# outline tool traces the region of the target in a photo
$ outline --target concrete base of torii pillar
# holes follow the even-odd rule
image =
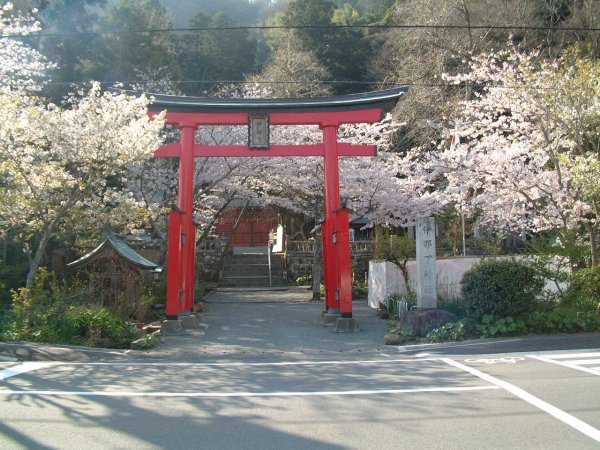
[[[359,330],[358,321],[354,318],[348,318],[340,317],[336,319],[334,326],[334,331],[338,333],[346,333],[355,332]]]
[[[165,336],[178,336],[183,334],[184,330],[182,321],[178,319],[167,319],[162,322],[161,327],[161,334]]]

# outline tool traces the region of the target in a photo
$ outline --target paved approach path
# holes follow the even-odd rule
[[[324,302],[310,302],[311,292],[304,286],[269,290],[251,289],[224,289],[211,293],[205,298],[206,304],[205,311],[201,315],[201,328],[197,330],[187,330],[183,336],[168,336],[155,352],[156,356],[163,355],[187,357],[224,356],[285,355],[301,357],[329,354],[358,354],[384,351],[383,337],[387,329],[387,321],[377,318],[375,311],[367,306],[367,300],[355,300],[353,307],[353,315],[359,323],[359,330],[354,333],[335,333],[332,326],[320,326],[320,315],[324,308]]]

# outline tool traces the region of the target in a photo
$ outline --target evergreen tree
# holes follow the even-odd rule
[[[179,42],[182,50],[180,59],[185,79],[191,81],[182,86],[183,91],[191,95],[199,95],[215,86],[220,81],[234,81],[243,80],[245,74],[252,73],[255,68],[256,40],[250,38],[248,29],[232,29],[239,25],[224,14],[217,14],[211,18],[202,13],[198,13],[190,19],[189,28],[227,28],[222,30],[194,31],[185,34]]]
[[[172,28],[172,22],[166,10],[161,5],[159,0],[123,0],[113,5],[102,22],[103,29],[114,32],[103,36],[101,62],[104,70],[103,81],[132,81],[137,79],[139,73],[151,73],[163,68],[167,68],[167,72],[173,75],[174,80],[180,78],[179,64],[176,57],[178,51],[174,34],[168,30]],[[166,30],[158,32],[140,32],[145,29]]]
[[[339,83],[335,86],[336,93],[340,93],[364,90],[364,86],[351,82],[365,80],[366,68],[366,63],[369,53],[367,44],[360,29],[352,28],[332,28],[336,5],[327,0],[296,0],[291,3],[284,18],[284,25],[298,27],[297,34],[305,49],[310,49],[325,66],[331,74],[333,80]]]

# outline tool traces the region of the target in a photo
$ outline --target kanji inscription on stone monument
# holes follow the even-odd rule
[[[417,298],[417,306],[420,308],[437,308],[437,296],[436,281],[437,277],[435,247],[435,220],[430,217],[417,220],[416,231],[417,281],[418,279]]]

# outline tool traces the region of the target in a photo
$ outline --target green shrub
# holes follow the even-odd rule
[[[159,338],[153,334],[148,334],[139,340],[138,345],[140,349],[148,350],[153,348],[156,347],[159,342]]]
[[[368,295],[368,284],[366,281],[362,282],[358,281],[355,281],[352,286],[352,291],[354,299],[355,298],[366,298]]]
[[[532,334],[574,333],[581,332],[596,332],[600,331],[600,314],[594,311],[586,312],[579,312],[571,308],[558,308],[551,311],[535,311],[515,318],[511,317],[495,318],[490,315],[485,315],[482,319],[481,323],[477,325],[477,331],[482,338],[510,336]]]
[[[426,336],[429,341],[435,343],[449,341],[461,341],[465,339],[467,335],[467,327],[465,321],[460,321],[453,323],[448,323],[440,327],[436,328],[429,332]]]
[[[552,311],[544,311],[534,312],[529,315],[526,320],[528,328],[531,333],[545,334],[558,333],[595,332],[600,331],[600,314],[594,311],[584,312],[575,310],[571,308],[559,308]]]
[[[311,274],[304,274],[306,275],[299,276],[295,281],[296,285],[301,286],[310,285],[312,282],[312,278]]]
[[[600,301],[600,266],[581,269],[573,275],[570,288],[562,300],[564,304],[576,307],[579,310],[583,310],[587,311],[596,309]]]
[[[134,325],[125,321],[116,315],[111,313],[104,308],[81,308],[70,312],[69,317],[71,322],[76,326],[79,336],[84,337],[90,345],[94,346],[99,345],[118,348],[128,348],[131,342],[136,339],[137,330]]]
[[[398,321],[390,320],[388,323],[388,335],[394,335],[398,336],[398,345],[403,345],[412,342],[416,340],[415,336],[403,330]]]
[[[532,267],[513,260],[486,260],[470,268],[463,277],[463,307],[468,316],[478,320],[487,314],[497,317],[512,316],[518,315],[532,310],[536,303],[536,299],[542,292],[544,281]]]
[[[446,310],[454,314],[458,317],[464,317],[466,314],[464,308],[462,299],[458,298],[444,298],[438,300],[438,308]]]
[[[0,303],[7,304],[11,299],[10,291],[17,289],[24,284],[23,281],[26,277],[29,268],[28,261],[11,264],[5,264],[0,261]]]
[[[480,324],[476,328],[481,338],[487,338],[505,336],[521,335],[530,333],[526,321],[522,318],[514,319],[510,316],[500,318],[495,320],[493,316],[489,315],[484,315]]]
[[[74,344],[102,345],[107,347],[128,348],[132,340],[135,340],[137,331],[133,325],[102,308],[89,304],[90,292],[87,286],[76,281],[69,284],[60,281],[51,273],[41,267],[35,278],[32,289],[21,288],[12,291],[12,310],[4,312],[0,321],[2,328],[0,338],[4,340],[25,340],[51,343],[56,342]]]

